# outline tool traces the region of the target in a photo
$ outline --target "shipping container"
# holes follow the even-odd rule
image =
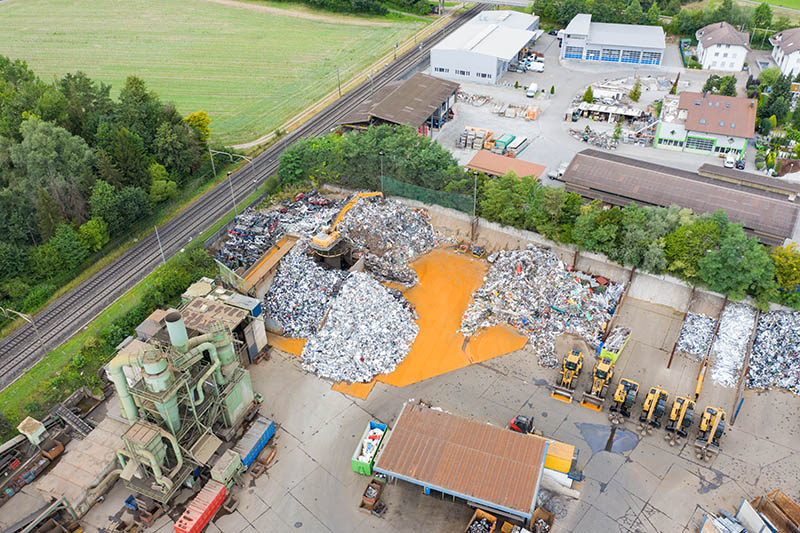
[[[352,468],[354,472],[366,475],[372,475],[372,470],[381,445],[385,438],[388,425],[378,422],[370,421],[361,438],[358,442],[357,447],[352,458]],[[373,429],[381,429],[383,433],[378,441],[377,446],[371,460],[368,462],[359,461],[359,457],[362,452],[363,443],[367,438],[369,434]]]
[[[275,432],[275,427],[273,421],[262,416],[257,415],[251,426],[239,441],[233,449],[240,455],[242,462],[246,470],[253,463]]]
[[[183,514],[175,524],[174,529],[176,533],[200,533],[213,517],[224,501],[226,496],[227,491],[225,485],[214,480],[209,480],[203,488],[193,499]]]

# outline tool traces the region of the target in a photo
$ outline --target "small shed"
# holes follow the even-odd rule
[[[487,424],[466,419],[418,404],[405,404],[379,454],[373,471],[422,486],[426,495],[432,490],[465,500],[469,505],[526,522],[530,520],[535,509],[548,445],[547,441]]]

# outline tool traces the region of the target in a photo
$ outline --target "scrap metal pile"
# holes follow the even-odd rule
[[[294,201],[285,201],[277,208],[266,213],[262,213],[252,208],[247,208],[234,219],[233,227],[228,230],[228,237],[216,254],[216,259],[233,270],[240,268],[248,268],[262,255],[267,251],[286,233],[295,233],[306,236],[312,236],[318,232],[336,216],[344,203],[334,202],[314,191],[304,194],[299,194]]]
[[[777,311],[762,314],[759,320],[750,358],[747,384],[749,388],[765,389],[775,387],[786,389],[796,394],[800,394],[800,312],[790,312]]]
[[[727,387],[736,387],[746,353],[748,343],[755,322],[756,310],[750,306],[740,303],[728,303],[722,313],[718,332],[711,349],[711,376],[714,382]]]
[[[359,455],[357,460],[363,463],[370,463],[375,456],[379,444],[384,432],[381,428],[371,429],[362,443],[361,453]]]
[[[494,529],[494,524],[486,518],[480,518],[472,522],[467,528],[466,533],[491,533]]]
[[[430,251],[439,243],[439,235],[431,224],[424,210],[410,208],[399,202],[388,200],[368,199],[361,199],[344,216],[338,227],[339,231],[355,248],[364,252],[365,264],[366,269],[381,279],[391,281],[397,281],[408,286],[414,285],[417,281],[417,274],[408,263],[415,258]]]
[[[678,350],[701,359],[705,356],[711,343],[716,325],[716,319],[708,316],[689,312],[682,327],[677,347]]]
[[[309,240],[305,239],[298,242],[290,253],[285,256],[281,261],[272,283],[264,299],[267,316],[273,318],[283,326],[283,334],[288,337],[308,337],[317,331],[331,303],[343,281],[348,276],[346,271],[324,268],[315,262],[307,253]]]
[[[585,274],[569,272],[555,254],[543,248],[530,246],[525,250],[502,251],[493,256],[494,261],[484,280],[484,285],[473,294],[473,300],[462,318],[461,333],[471,335],[481,328],[504,323],[512,325],[528,336],[539,352],[539,364],[546,367],[556,367],[558,363],[554,343],[559,334],[567,332],[574,333],[582,337],[596,349],[599,344],[612,311],[616,306],[624,288],[624,284],[610,284],[605,290],[606,294],[601,294],[599,285],[593,289]]]
[[[358,382],[368,382],[378,374],[392,372],[408,352],[420,328],[413,322],[411,311],[368,273],[356,272],[348,276],[332,306],[325,322],[317,333],[309,338],[302,352],[303,368],[318,375],[335,381]]]

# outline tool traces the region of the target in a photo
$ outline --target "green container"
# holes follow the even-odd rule
[[[354,472],[364,475],[372,475],[374,463],[383,441],[386,436],[387,426],[388,425],[373,421],[370,421],[362,436],[359,440],[352,458],[352,468]],[[378,442],[376,451],[371,461],[367,463],[358,460],[358,458],[361,454],[363,443],[370,431],[377,428],[383,430],[383,434]]]

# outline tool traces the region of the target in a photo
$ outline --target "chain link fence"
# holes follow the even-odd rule
[[[474,206],[472,197],[460,194],[433,190],[411,184],[405,183],[385,176],[381,178],[381,189],[385,196],[398,196],[419,201],[425,203],[435,204],[467,213],[472,215]]]

